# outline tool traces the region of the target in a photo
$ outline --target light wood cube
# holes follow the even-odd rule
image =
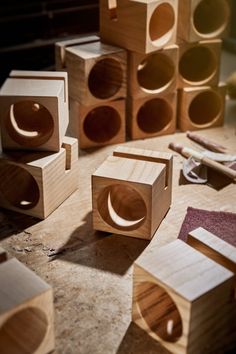
[[[178,125],[181,131],[197,130],[221,126],[224,124],[225,103],[226,89],[226,85],[222,83],[217,87],[207,87],[209,86],[186,88],[180,90],[178,100],[178,113],[177,117]]]
[[[128,133],[131,139],[139,139],[170,134],[174,133],[176,130],[176,120],[177,98],[177,93],[174,92],[166,94],[149,97],[141,98],[137,99],[129,97],[127,101],[127,123]]]
[[[178,25],[177,36],[179,41],[196,42],[202,40],[207,40],[217,38],[221,38],[225,36],[227,32],[230,18],[230,1],[228,0],[179,0],[179,8]]]
[[[177,240],[157,249],[152,253],[143,254],[136,262],[134,266],[133,285],[133,310],[132,319],[138,326],[142,328],[152,337],[157,340],[172,353],[181,354],[214,353],[223,352],[225,340],[232,322],[231,312],[235,307],[233,296],[234,274],[197,251],[180,240]]]
[[[128,57],[128,71],[129,75],[128,86],[128,95],[135,98],[139,98],[157,94],[158,93],[167,93],[175,90],[177,86],[178,70],[178,45],[171,45],[173,46],[166,47],[161,50],[148,55],[133,52],[129,52]]]
[[[34,152],[36,153],[14,152],[6,154],[2,153],[0,156],[0,206],[12,210],[40,218],[44,219],[50,214],[76,190],[78,185],[78,144],[77,139],[65,137],[62,147],[58,153]]]
[[[218,39],[207,41],[203,41],[196,43],[182,43],[179,47],[180,56],[179,63],[179,69],[178,88],[206,85],[209,86],[217,86],[219,82],[220,63],[221,53],[221,47],[222,41]]]
[[[176,43],[177,16],[178,14],[178,1],[172,0],[141,0],[100,0],[100,33],[101,39],[105,42],[118,45],[129,50],[146,54],[160,49],[166,46]]]
[[[130,148],[119,146],[105,161],[92,175],[93,226],[95,230],[97,230],[150,240],[171,206],[172,188],[172,168],[173,160],[171,154],[153,151]]]
[[[43,354],[50,353],[54,348],[54,321],[53,298],[52,288],[35,274],[21,263],[15,259],[11,259],[0,264],[0,342],[1,354],[26,353]]]
[[[79,148],[84,149],[113,144],[117,144],[125,142],[126,134],[125,103],[124,99],[109,101],[105,103],[89,106],[85,106],[72,99],[70,101],[70,134],[79,139]]]
[[[62,70],[66,69],[65,61],[66,49],[66,48],[75,46],[76,45],[86,44],[91,43],[97,42],[101,39],[98,36],[94,35],[90,35],[88,36],[79,36],[79,37],[67,40],[59,41],[61,42],[56,42],[55,47],[55,62],[56,70]]]
[[[66,48],[65,64],[68,72],[70,97],[84,105],[93,105],[101,102],[105,100],[114,100],[114,99],[126,97],[127,55],[126,51],[120,48],[108,45],[99,41],[97,42],[89,43]]]
[[[52,151],[56,152],[60,150],[63,138],[66,132],[69,121],[67,73],[59,72],[16,71],[12,71],[9,78],[5,82],[2,87],[0,93],[0,121],[2,145],[3,149],[26,150]]]

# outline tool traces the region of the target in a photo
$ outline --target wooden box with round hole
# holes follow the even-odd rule
[[[93,105],[104,101],[113,100],[119,98],[126,97],[127,55],[126,51],[120,48],[112,46],[97,41],[92,43],[83,44],[66,48],[65,60],[65,64],[68,72],[69,88],[70,97],[84,105]]]
[[[152,0],[146,1],[132,0],[100,0],[100,33],[101,39],[105,42],[118,45],[129,50],[141,53],[149,53],[160,49],[166,46],[176,43],[176,36],[178,9],[178,2],[174,0]]]
[[[47,354],[54,350],[55,345],[54,340],[54,320],[53,297],[52,288],[35,274],[21,263],[14,258],[0,264],[0,347],[1,354]]]
[[[137,99],[129,97],[127,101],[127,126],[128,134],[131,139],[139,139],[170,134],[173,134],[176,130],[176,120],[177,98],[177,91],[170,93],[162,95],[157,95],[150,97],[141,98]]]
[[[79,139],[79,147],[83,149],[113,144],[117,144],[125,142],[126,134],[125,104],[125,99],[123,99],[112,101],[108,101],[104,103],[90,106],[85,106],[72,99],[70,101],[70,124],[69,128],[70,134]]]
[[[233,319],[231,313],[236,306],[233,298],[234,280],[234,274],[230,271],[215,262],[180,240],[176,240],[160,248],[156,248],[154,252],[144,252],[135,263],[133,278],[133,295],[132,320],[153,338],[158,341],[172,353],[178,354],[217,353],[223,353],[224,345]]]
[[[5,82],[2,87],[0,93],[0,121],[2,145],[3,149],[44,151],[49,151],[58,152],[61,147],[63,138],[66,132],[69,121],[68,98],[67,73],[59,72],[14,71],[12,71],[9,78]]]
[[[135,98],[139,98],[159,94],[167,93],[175,90],[177,86],[178,70],[178,45],[173,45],[148,55],[133,52],[129,52],[128,57],[128,73],[129,77],[128,86],[128,95]]]
[[[183,0],[179,0],[178,26],[177,33],[178,42],[179,41],[195,42],[203,40],[207,40],[224,37],[228,32],[230,17],[230,0],[188,0],[190,1]]]
[[[0,206],[4,208],[12,210],[39,218],[44,219],[50,214],[76,190],[78,185],[78,140],[73,138],[64,137],[63,145],[58,153],[38,152],[31,153],[29,152],[14,152],[2,153],[0,156]]]
[[[167,153],[161,153],[154,151],[131,148],[120,146],[104,162],[92,175],[93,229],[112,233],[150,240],[154,234],[170,207],[172,195],[172,166],[173,162],[172,155]]]
[[[202,87],[183,88],[183,89],[179,91],[178,104],[177,124],[181,131],[193,130],[197,130],[221,126],[224,124],[225,103],[226,87],[225,83],[221,83],[218,87],[210,87],[206,86]]]
[[[219,82],[220,63],[221,53],[221,47],[222,41],[219,39],[214,39],[216,40],[202,41],[195,43],[181,43],[179,47],[179,69],[178,84],[178,88],[198,86],[206,85],[209,86],[217,86]]]

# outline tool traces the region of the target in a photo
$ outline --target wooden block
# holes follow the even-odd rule
[[[203,40],[206,40],[225,37],[228,31],[230,15],[230,0],[191,0],[186,2],[185,0],[179,0],[178,26],[177,35],[179,41],[195,42]]]
[[[7,259],[7,255],[6,251],[2,248],[0,246],[0,263],[5,262]]]
[[[82,44],[93,43],[99,41],[100,39],[98,36],[94,35],[91,35],[87,36],[80,36],[72,39],[60,41],[55,43],[55,62],[56,70],[62,70],[66,68],[65,63],[65,52],[66,48]]]
[[[114,100],[114,99],[126,97],[126,89],[127,55],[126,51],[120,48],[104,44],[99,41],[95,42],[66,48],[66,55],[65,60],[68,73],[70,97],[79,102],[85,105],[92,105],[103,102],[106,100]]]
[[[113,156],[109,156],[105,161],[95,172],[92,176],[93,220],[93,227],[97,230],[150,240],[170,207],[172,192],[172,168],[173,160],[171,154],[125,147],[120,146],[113,152]]]
[[[118,45],[129,50],[146,54],[160,49],[166,46],[176,43],[177,18],[178,8],[178,2],[171,0],[140,0],[100,0],[100,33],[101,39],[105,42]]]
[[[53,297],[52,288],[35,274],[14,258],[1,264],[0,265],[0,342],[1,354],[19,353],[20,354],[26,353],[45,354],[51,352],[55,348],[54,337],[54,322]]]
[[[167,93],[175,90],[177,86],[178,70],[178,45],[173,45],[148,55],[133,52],[129,52],[128,57],[128,74],[129,78],[128,83],[128,95],[135,98],[139,98],[157,94],[158,93]]]
[[[179,47],[180,56],[179,65],[179,71],[178,86],[179,88],[204,85],[211,86],[217,86],[219,82],[220,61],[221,55],[221,47],[222,41],[218,39],[207,41],[203,41],[196,43],[182,43]]]
[[[3,149],[51,151],[58,152],[61,147],[63,138],[67,128],[69,120],[67,73],[59,72],[12,71],[9,78],[5,82],[0,91],[0,118],[2,145]]]
[[[178,104],[177,124],[181,131],[193,130],[197,130],[221,126],[224,124],[225,99],[226,91],[226,85],[222,83],[217,87],[210,87],[206,86],[200,87],[185,88],[179,91]]]
[[[0,154],[0,206],[12,210],[40,218],[45,219],[51,213],[73,193],[77,189],[78,181],[78,144],[77,139],[65,137],[61,150],[57,153],[36,152],[32,153],[19,152],[4,154]]]
[[[91,106],[85,106],[71,99],[70,102],[70,125],[69,130],[71,135],[79,139],[79,147],[83,149],[113,144],[117,144],[125,142],[126,134],[125,104],[125,100],[121,99]]]
[[[133,280],[133,311],[132,318],[135,323],[146,331],[152,337],[157,340],[172,353],[180,354],[215,353],[222,353],[222,343],[228,333],[228,329],[230,325],[233,296],[232,292],[234,281],[233,273],[209,259],[180,240],[177,240],[152,252],[146,252],[135,262]]]
[[[154,96],[137,99],[131,98],[129,97],[127,100],[127,123],[128,133],[131,139],[139,139],[170,134],[174,133],[176,129],[176,119],[177,99],[177,95],[176,91],[171,93],[165,94],[162,95],[158,94]]]

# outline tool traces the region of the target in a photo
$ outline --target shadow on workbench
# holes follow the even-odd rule
[[[102,270],[121,275],[125,274],[130,267],[147,246],[149,242],[147,241],[124,236],[110,234],[94,231],[92,225],[92,214],[90,211],[83,220],[85,222],[71,234],[67,243],[61,247],[51,259],[51,261],[58,259],[69,262],[83,265],[88,267]]]

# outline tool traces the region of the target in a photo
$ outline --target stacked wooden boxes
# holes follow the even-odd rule
[[[100,33],[102,41],[117,45],[128,50],[127,127],[128,133],[131,139],[137,139],[167,134],[175,132],[176,124],[176,104],[177,98],[176,89],[177,85],[178,53],[178,47],[176,43],[177,18],[178,10],[178,2],[173,0],[164,1],[160,0],[145,1],[125,0],[118,1],[100,0]]]
[[[224,112],[226,88],[225,84],[219,82],[219,75],[221,48],[221,42],[220,38],[224,36],[227,31],[230,14],[230,4],[228,0],[215,1],[211,0],[191,0],[187,2],[184,0],[179,0],[178,35],[178,42],[180,54],[179,65],[179,73],[178,86],[179,90],[178,109],[178,123],[179,127],[182,131],[191,130],[195,130],[223,125],[224,119]]]
[[[77,189],[78,177],[78,144],[76,139],[65,136],[68,124],[68,96],[67,73],[49,72],[13,71],[3,85],[0,92],[0,116],[1,138],[3,151],[0,156],[0,206],[9,209],[44,219],[52,212],[71,194]]]

